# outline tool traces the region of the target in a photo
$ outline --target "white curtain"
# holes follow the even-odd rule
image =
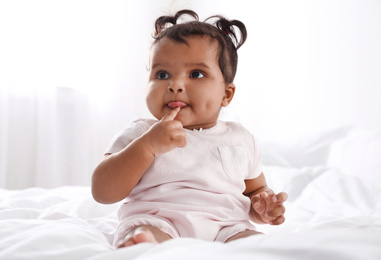
[[[109,1],[91,0],[2,0],[0,4],[0,188],[18,189],[32,186],[53,187],[64,185],[89,185],[93,169],[102,157],[111,138],[131,121],[142,116],[148,116],[144,98],[147,73],[146,69],[154,20],[160,15],[171,14],[180,9],[186,8],[193,9],[204,19],[211,15],[222,14],[229,18],[242,20],[248,28],[249,36],[247,43],[239,51],[240,60],[236,80],[237,92],[232,104],[223,113],[223,117],[240,121],[261,139],[280,139],[303,133],[350,124],[380,127],[381,72],[381,2],[376,0],[328,1],[281,0],[267,1],[225,0],[115,0]]]
[[[63,185],[89,185],[92,171],[101,158],[110,138],[135,117],[145,113],[136,103],[144,102],[144,85],[140,84],[145,77],[145,58],[149,42],[144,34],[150,35],[151,25],[143,24],[140,32],[135,21],[141,22],[141,17],[148,15],[141,11],[144,6],[136,6],[136,1],[67,1],[0,1],[0,65],[0,188],[23,188],[32,186],[51,187]]]

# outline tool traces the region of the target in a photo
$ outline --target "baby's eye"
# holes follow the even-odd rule
[[[169,78],[169,74],[168,73],[164,71],[160,71],[159,73],[158,71],[157,78],[161,80],[167,79]]]
[[[204,74],[202,72],[198,71],[193,71],[192,73],[191,71],[190,78],[203,78],[204,76]]]

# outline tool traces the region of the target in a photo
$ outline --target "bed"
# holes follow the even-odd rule
[[[279,226],[258,225],[258,229],[265,234],[237,240],[227,244],[184,238],[170,240],[158,245],[144,243],[132,247],[114,250],[110,244],[117,224],[116,212],[120,204],[106,205],[97,204],[92,198],[89,186],[68,186],[49,189],[31,188],[20,190],[10,190],[0,189],[0,259],[72,259],[100,260],[107,259],[264,259],[270,260],[281,259],[368,259],[381,259],[381,130],[362,130],[343,127],[322,133],[303,136],[294,141],[276,143],[262,142],[264,171],[268,181],[274,190],[288,192],[289,198],[286,204],[286,222]]]

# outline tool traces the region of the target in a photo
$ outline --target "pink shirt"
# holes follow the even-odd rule
[[[250,202],[249,198],[243,195],[245,188],[245,179],[254,179],[262,173],[261,160],[261,155],[254,138],[249,131],[237,123],[219,121],[215,127],[199,131],[186,130],[187,145],[182,148],[177,148],[165,154],[156,157],[139,182],[129,195],[119,211],[119,217],[121,221],[130,216],[138,214],[147,214],[156,215],[170,220],[175,225],[180,221],[178,230],[181,235],[193,237],[197,233],[197,229],[201,229],[200,221],[209,221],[223,223],[233,223],[247,222],[249,218]],[[107,149],[106,153],[114,153],[120,151],[136,138],[140,136],[150,128],[158,120],[140,119],[132,123],[127,129],[117,135]],[[181,230],[182,226],[186,226],[186,230]]]

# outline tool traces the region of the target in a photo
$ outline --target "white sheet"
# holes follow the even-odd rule
[[[186,238],[171,240],[159,245],[143,244],[119,250],[113,250],[110,243],[114,231],[117,225],[116,212],[118,204],[105,206],[98,204],[92,200],[89,187],[65,187],[47,190],[34,188],[16,191],[0,190],[0,259],[89,259],[93,260],[114,259],[264,259],[272,260],[279,259],[381,259],[381,190],[377,185],[350,175],[345,175],[337,169],[321,166],[297,168],[274,166],[265,166],[264,169],[269,183],[277,190],[285,190],[291,195],[287,204],[286,222],[280,226],[261,226],[257,228],[267,234],[250,237],[226,244],[216,243]]]

